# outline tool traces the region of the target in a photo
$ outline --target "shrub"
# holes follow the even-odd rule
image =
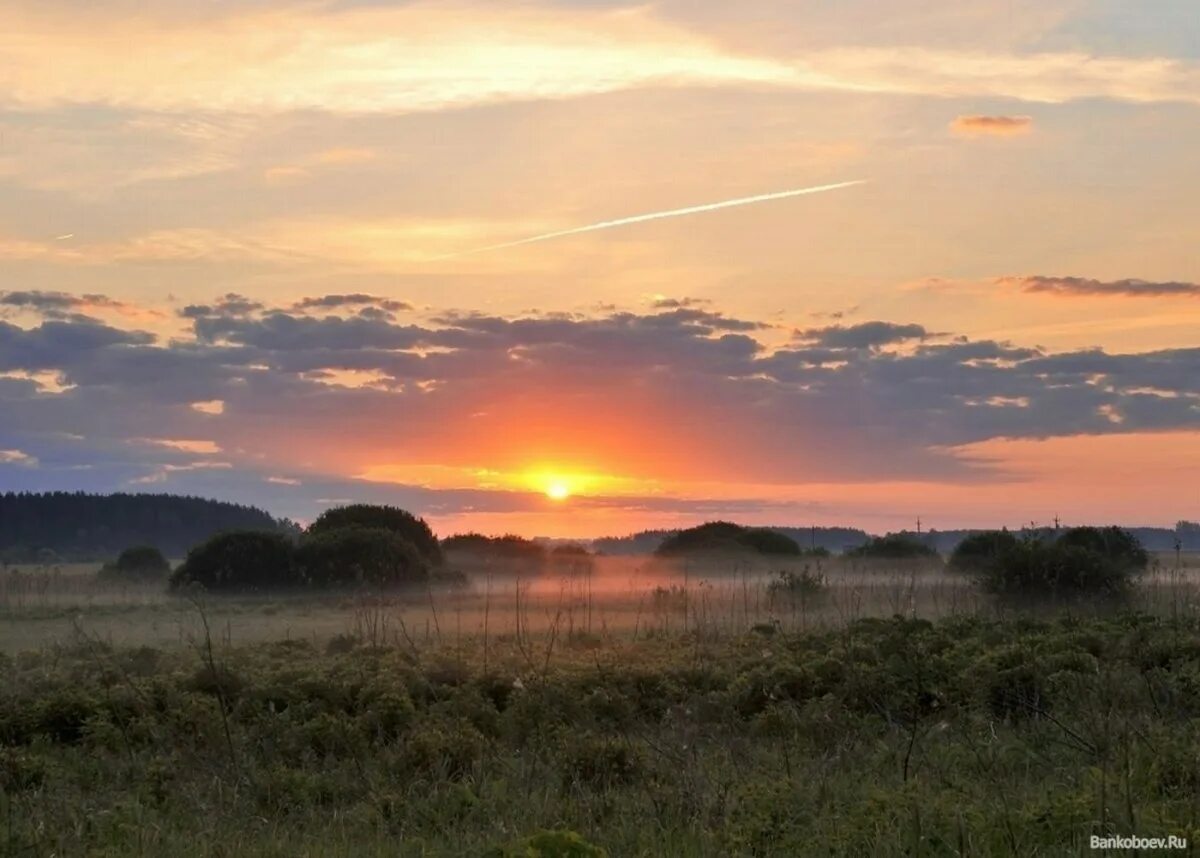
[[[429,576],[429,563],[409,541],[395,531],[378,528],[346,527],[307,535],[301,542],[296,552],[296,563],[299,574],[308,585],[320,587],[359,585],[387,586],[425,582]]]
[[[1130,532],[1115,526],[1100,528],[1086,526],[1073,528],[1062,534],[1057,541],[1057,545],[1083,548],[1106,556],[1112,563],[1136,570],[1144,569],[1149,564],[1149,554],[1137,539]]]
[[[1017,546],[1019,540],[1005,529],[1001,531],[988,531],[972,534],[963,539],[953,551],[949,560],[949,566],[956,571],[976,572],[995,564],[1001,555]]]
[[[813,572],[806,566],[800,571],[783,570],[778,572],[768,585],[768,594],[773,598],[810,598],[820,595],[825,592],[827,584],[825,576],[817,572]]]
[[[443,551],[461,554],[470,554],[478,557],[541,564],[546,558],[547,554],[546,549],[541,543],[511,534],[498,537],[490,537],[474,532],[450,536],[442,542]]]
[[[392,506],[361,504],[354,504],[325,510],[309,527],[306,533],[311,536],[348,528],[382,529],[393,532],[407,540],[426,561],[435,565],[441,563],[442,555],[438,541],[425,521],[404,510]]]
[[[747,528],[731,522],[715,521],[679,531],[667,537],[656,550],[656,555],[669,556],[696,553],[724,552],[729,553],[753,553],[777,555],[799,555],[801,550],[798,544],[790,537],[767,528]]]
[[[563,749],[561,760],[562,770],[568,781],[581,783],[598,788],[629,784],[638,780],[645,768],[644,759],[639,749],[628,741],[598,736],[573,734]]]
[[[1092,595],[1113,596],[1124,595],[1132,585],[1135,577],[1145,566],[1144,550],[1141,557],[1125,543],[1114,543],[1113,554],[1085,543],[1091,536],[1064,538],[1052,543],[1033,539],[1021,540],[997,555],[993,561],[979,568],[976,574],[979,584],[985,591],[999,595],[1017,596],[1024,595]]]
[[[752,528],[744,531],[738,539],[739,543],[761,554],[784,555],[799,555],[801,551],[800,547],[796,541],[785,535],[766,528]]]
[[[938,556],[937,550],[907,534],[901,533],[871,538],[868,542],[847,552],[845,556],[859,558],[892,559],[906,559],[933,558]]]
[[[486,738],[470,723],[462,719],[448,723],[424,722],[407,734],[401,755],[401,763],[409,771],[417,776],[458,780],[465,778],[483,757],[487,746]]]
[[[104,565],[98,573],[101,579],[109,580],[152,581],[165,579],[170,574],[170,566],[167,560],[157,548],[152,546],[137,546],[126,549],[113,561]]]
[[[177,589],[196,584],[208,591],[239,591],[300,586],[303,582],[297,571],[292,542],[282,534],[262,531],[233,531],[216,535],[189,551],[184,562],[171,577],[171,587]]]

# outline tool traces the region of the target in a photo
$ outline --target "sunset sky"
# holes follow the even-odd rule
[[[1168,525],[1200,515],[1200,22],[1194,0],[703,0],[438,3],[394,0],[5,0],[0,22],[0,489],[182,492],[247,502],[303,520],[347,499],[395,503],[427,516],[437,529],[590,537],[725,517],[749,523],[858,525],[867,528],[994,526],[1050,521]],[[846,187],[519,243],[587,225],[846,181]]]

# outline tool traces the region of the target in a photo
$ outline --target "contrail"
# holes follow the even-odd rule
[[[751,196],[671,210],[626,217],[538,235],[514,241],[486,246],[437,257],[444,259],[493,251],[578,234],[661,219],[708,212],[728,208],[824,192],[862,184],[868,180],[855,180],[843,182]]]

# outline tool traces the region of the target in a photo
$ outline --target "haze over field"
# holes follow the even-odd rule
[[[854,524],[876,533],[924,522],[940,529],[1086,521],[1168,526],[1195,515],[1200,466],[1200,160],[1200,21],[1190,0],[1051,0],[783,2],[373,2],[250,0],[212,4],[9,0],[0,18],[0,489],[188,492],[257,505],[304,521],[347,499],[393,503],[426,515],[441,534],[465,530],[588,537],[723,518],[758,524]],[[819,193],[782,197],[783,192],[860,182]]]

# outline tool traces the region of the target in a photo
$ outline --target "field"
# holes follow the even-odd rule
[[[0,847],[13,855],[601,855],[901,855],[1084,854],[1092,834],[1200,837],[1200,620],[1195,609],[1200,563],[1160,556],[1127,603],[1012,604],[985,598],[965,580],[936,566],[858,562],[664,564],[641,558],[602,558],[592,565],[534,573],[500,566],[468,567],[466,584],[405,594],[177,598],[156,587],[101,584],[90,567],[0,569]],[[779,587],[781,570],[800,586]]]

